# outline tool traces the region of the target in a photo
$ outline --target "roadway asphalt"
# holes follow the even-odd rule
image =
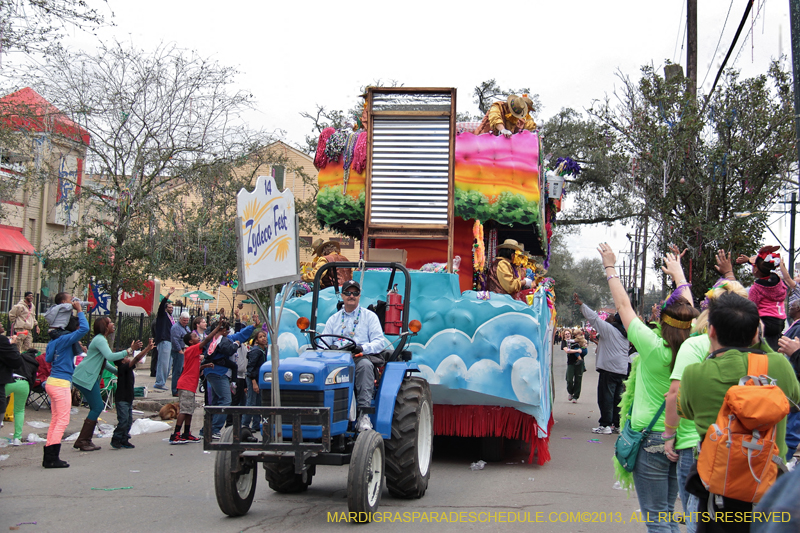
[[[36,532],[151,531],[233,532],[238,531],[316,531],[352,527],[334,519],[346,511],[347,467],[319,467],[308,492],[289,496],[271,492],[261,472],[252,509],[244,517],[228,518],[220,512],[215,499],[213,475],[214,453],[204,453],[201,444],[167,445],[167,431],[133,437],[134,450],[112,450],[107,439],[95,439],[104,449],[89,453],[79,452],[64,442],[61,457],[72,464],[69,469],[49,470],[41,468],[42,444],[0,448],[9,458],[0,462],[0,531],[7,527]],[[399,520],[362,526],[366,530],[423,530],[440,531],[533,529],[543,532],[645,531],[644,524],[630,523],[639,507],[635,494],[614,489],[612,458],[616,435],[593,435],[590,429],[597,425],[596,382],[593,351],[589,355],[582,396],[577,405],[567,401],[564,379],[566,356],[555,348],[555,419],[550,442],[551,461],[542,466],[526,464],[527,452],[521,443],[509,443],[503,462],[487,464],[483,470],[471,471],[470,464],[479,458],[475,439],[436,438],[429,490],[421,500],[396,500],[384,489],[380,510]],[[49,422],[49,412],[27,409],[27,419]],[[70,431],[78,431],[87,409],[72,416]],[[138,372],[137,385],[153,383],[146,370]],[[116,413],[103,412],[100,418],[115,425]],[[47,430],[25,426],[24,435],[34,431],[44,436]],[[198,410],[193,426],[198,431],[202,411]],[[539,522],[531,525],[513,522],[519,519]],[[10,426],[7,422],[1,434],[8,437]]]

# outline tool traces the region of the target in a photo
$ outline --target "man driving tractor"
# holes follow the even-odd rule
[[[327,320],[323,335],[340,336],[353,340],[356,344],[349,349],[354,353],[355,370],[355,380],[354,385],[358,411],[357,426],[358,432],[373,429],[368,415],[362,410],[370,408],[375,390],[375,365],[373,361],[380,363],[382,359],[379,355],[387,345],[378,316],[373,312],[359,305],[361,290],[359,283],[350,279],[342,285],[343,308],[333,315]],[[347,343],[345,339],[340,339],[332,344],[339,346]]]

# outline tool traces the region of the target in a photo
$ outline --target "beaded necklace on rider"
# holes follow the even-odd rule
[[[353,324],[353,328],[348,335],[345,328],[345,313],[343,309],[341,319],[341,330],[342,336],[350,338],[354,338],[355,332],[360,319],[361,312],[361,308],[359,305],[358,311]]]

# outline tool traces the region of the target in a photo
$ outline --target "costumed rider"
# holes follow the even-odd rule
[[[313,252],[316,256],[312,263],[312,268],[301,276],[302,281],[310,283],[314,281],[316,275],[319,268],[328,263],[339,262],[347,262],[348,260],[345,256],[341,255],[341,248],[339,243],[331,240],[326,242],[321,239],[316,239],[312,244]],[[352,278],[352,268],[336,268],[336,274],[339,286],[343,286],[344,283]],[[320,289],[322,289],[333,286],[333,270],[328,270],[320,281]]]
[[[488,273],[486,289],[488,291],[503,294],[507,294],[512,296],[521,290],[531,288],[533,282],[527,277],[522,278],[518,276],[517,271],[513,264],[514,255],[516,251],[522,252],[522,248],[516,240],[510,239],[506,239],[503,244],[497,246],[497,255],[493,261]]]
[[[358,432],[373,429],[368,415],[362,410],[370,408],[375,390],[375,363],[381,364],[383,360],[380,354],[388,344],[384,336],[378,316],[373,312],[359,305],[361,289],[359,283],[349,279],[342,287],[343,308],[333,315],[327,320],[323,335],[342,336],[352,339],[356,345],[350,349],[354,353],[355,371],[355,392],[358,411],[357,426]],[[343,339],[336,339],[331,345],[342,346],[348,342]]]
[[[509,95],[506,102],[494,102],[482,120],[478,127],[474,132],[475,136],[485,133],[491,133],[495,135],[503,135],[508,138],[514,133],[518,133],[524,130],[533,131],[536,129],[536,125],[528,113],[528,106],[525,100],[521,97],[514,95]]]

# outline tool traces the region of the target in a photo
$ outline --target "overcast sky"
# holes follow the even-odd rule
[[[377,80],[396,80],[407,86],[457,87],[459,111],[478,112],[471,93],[475,85],[494,77],[502,88],[527,86],[541,98],[540,123],[566,106],[581,110],[614,91],[618,71],[637,79],[640,65],[652,63],[660,71],[666,59],[685,65],[685,0],[631,1],[562,0],[558,2],[493,2],[426,0],[406,0],[402,2],[303,1],[108,0],[107,5],[97,0],[87,0],[112,17],[115,26],[98,31],[102,40],[130,41],[138,47],[151,48],[160,42],[171,42],[240,69],[238,84],[252,92],[258,101],[258,112],[247,118],[253,125],[285,132],[285,140],[300,145],[312,125],[298,114],[319,104],[334,109],[349,109],[357,100],[359,87]],[[745,77],[766,72],[770,60],[790,51],[789,2],[757,0],[729,64],[741,69]],[[744,12],[746,1],[698,1],[698,78],[707,92]],[[577,255],[595,255],[593,244],[604,237],[618,248],[627,247],[624,229],[583,231],[583,238],[572,241]],[[68,42],[71,46],[94,47],[91,37],[77,30]]]

